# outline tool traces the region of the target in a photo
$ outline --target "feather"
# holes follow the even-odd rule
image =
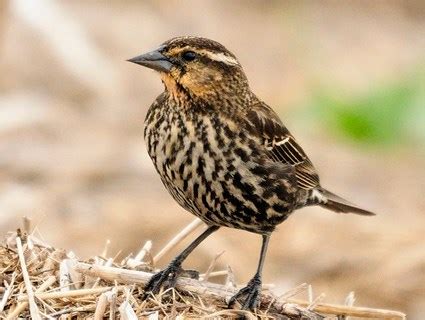
[[[337,195],[325,189],[321,188],[313,191],[317,191],[323,199],[323,202],[319,203],[322,207],[340,213],[352,213],[362,215],[371,216],[375,215],[375,213],[361,208],[354,204],[353,204]]]
[[[262,102],[258,102],[251,107],[247,113],[247,117],[251,124],[255,134],[261,138],[264,145],[269,154],[270,159],[277,162],[281,162],[290,165],[294,167],[297,179],[297,183],[299,187],[306,190],[310,190],[318,187],[320,183],[318,175],[316,170],[304,151],[281,121],[277,115],[272,109]]]

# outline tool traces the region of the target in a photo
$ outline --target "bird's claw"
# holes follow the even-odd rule
[[[239,290],[229,301],[228,306],[231,307],[238,301],[241,305],[242,310],[254,310],[258,305],[261,292],[261,279],[257,276],[250,280],[246,287]]]
[[[151,294],[157,294],[160,290],[163,287],[167,289],[175,286],[178,275],[180,274],[182,270],[179,264],[172,263],[164,269],[155,274],[151,277],[149,281],[146,285],[144,289],[144,293],[142,299],[144,300]]]

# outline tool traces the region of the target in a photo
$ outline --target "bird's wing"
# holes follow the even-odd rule
[[[258,102],[248,109],[246,116],[251,125],[254,134],[258,136],[262,140],[265,147],[268,152],[270,157],[273,161],[280,162],[291,165],[295,168],[298,186],[303,189],[310,190],[319,186],[319,177],[316,170],[308,157],[301,147],[283,124],[276,113],[272,109],[262,102]]]

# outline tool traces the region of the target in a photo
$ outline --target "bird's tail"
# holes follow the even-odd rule
[[[372,212],[364,209],[362,209],[357,206],[325,189],[321,188],[317,188],[312,191],[311,198],[317,204],[327,209],[340,213],[352,213],[361,215],[372,216],[376,214]]]

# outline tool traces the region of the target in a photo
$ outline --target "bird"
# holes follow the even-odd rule
[[[159,74],[165,90],[157,97],[148,110],[144,124],[144,137],[148,153],[165,187],[179,205],[203,221],[207,226],[206,230],[169,263],[163,270],[153,275],[145,287],[145,295],[156,294],[163,288],[173,287],[182,271],[182,263],[199,244],[221,227],[235,228],[261,235],[262,243],[257,269],[251,280],[230,299],[229,308],[238,303],[242,309],[254,310],[258,305],[261,292],[262,272],[270,238],[277,226],[287,219],[290,214],[303,207],[316,205],[338,213],[352,213],[367,216],[375,215],[371,211],[365,210],[322,187],[317,171],[305,152],[274,111],[251,91],[246,74],[236,56],[220,43],[206,38],[193,36],[181,36],[166,41],[154,50],[135,57],[127,61],[155,70]]]

